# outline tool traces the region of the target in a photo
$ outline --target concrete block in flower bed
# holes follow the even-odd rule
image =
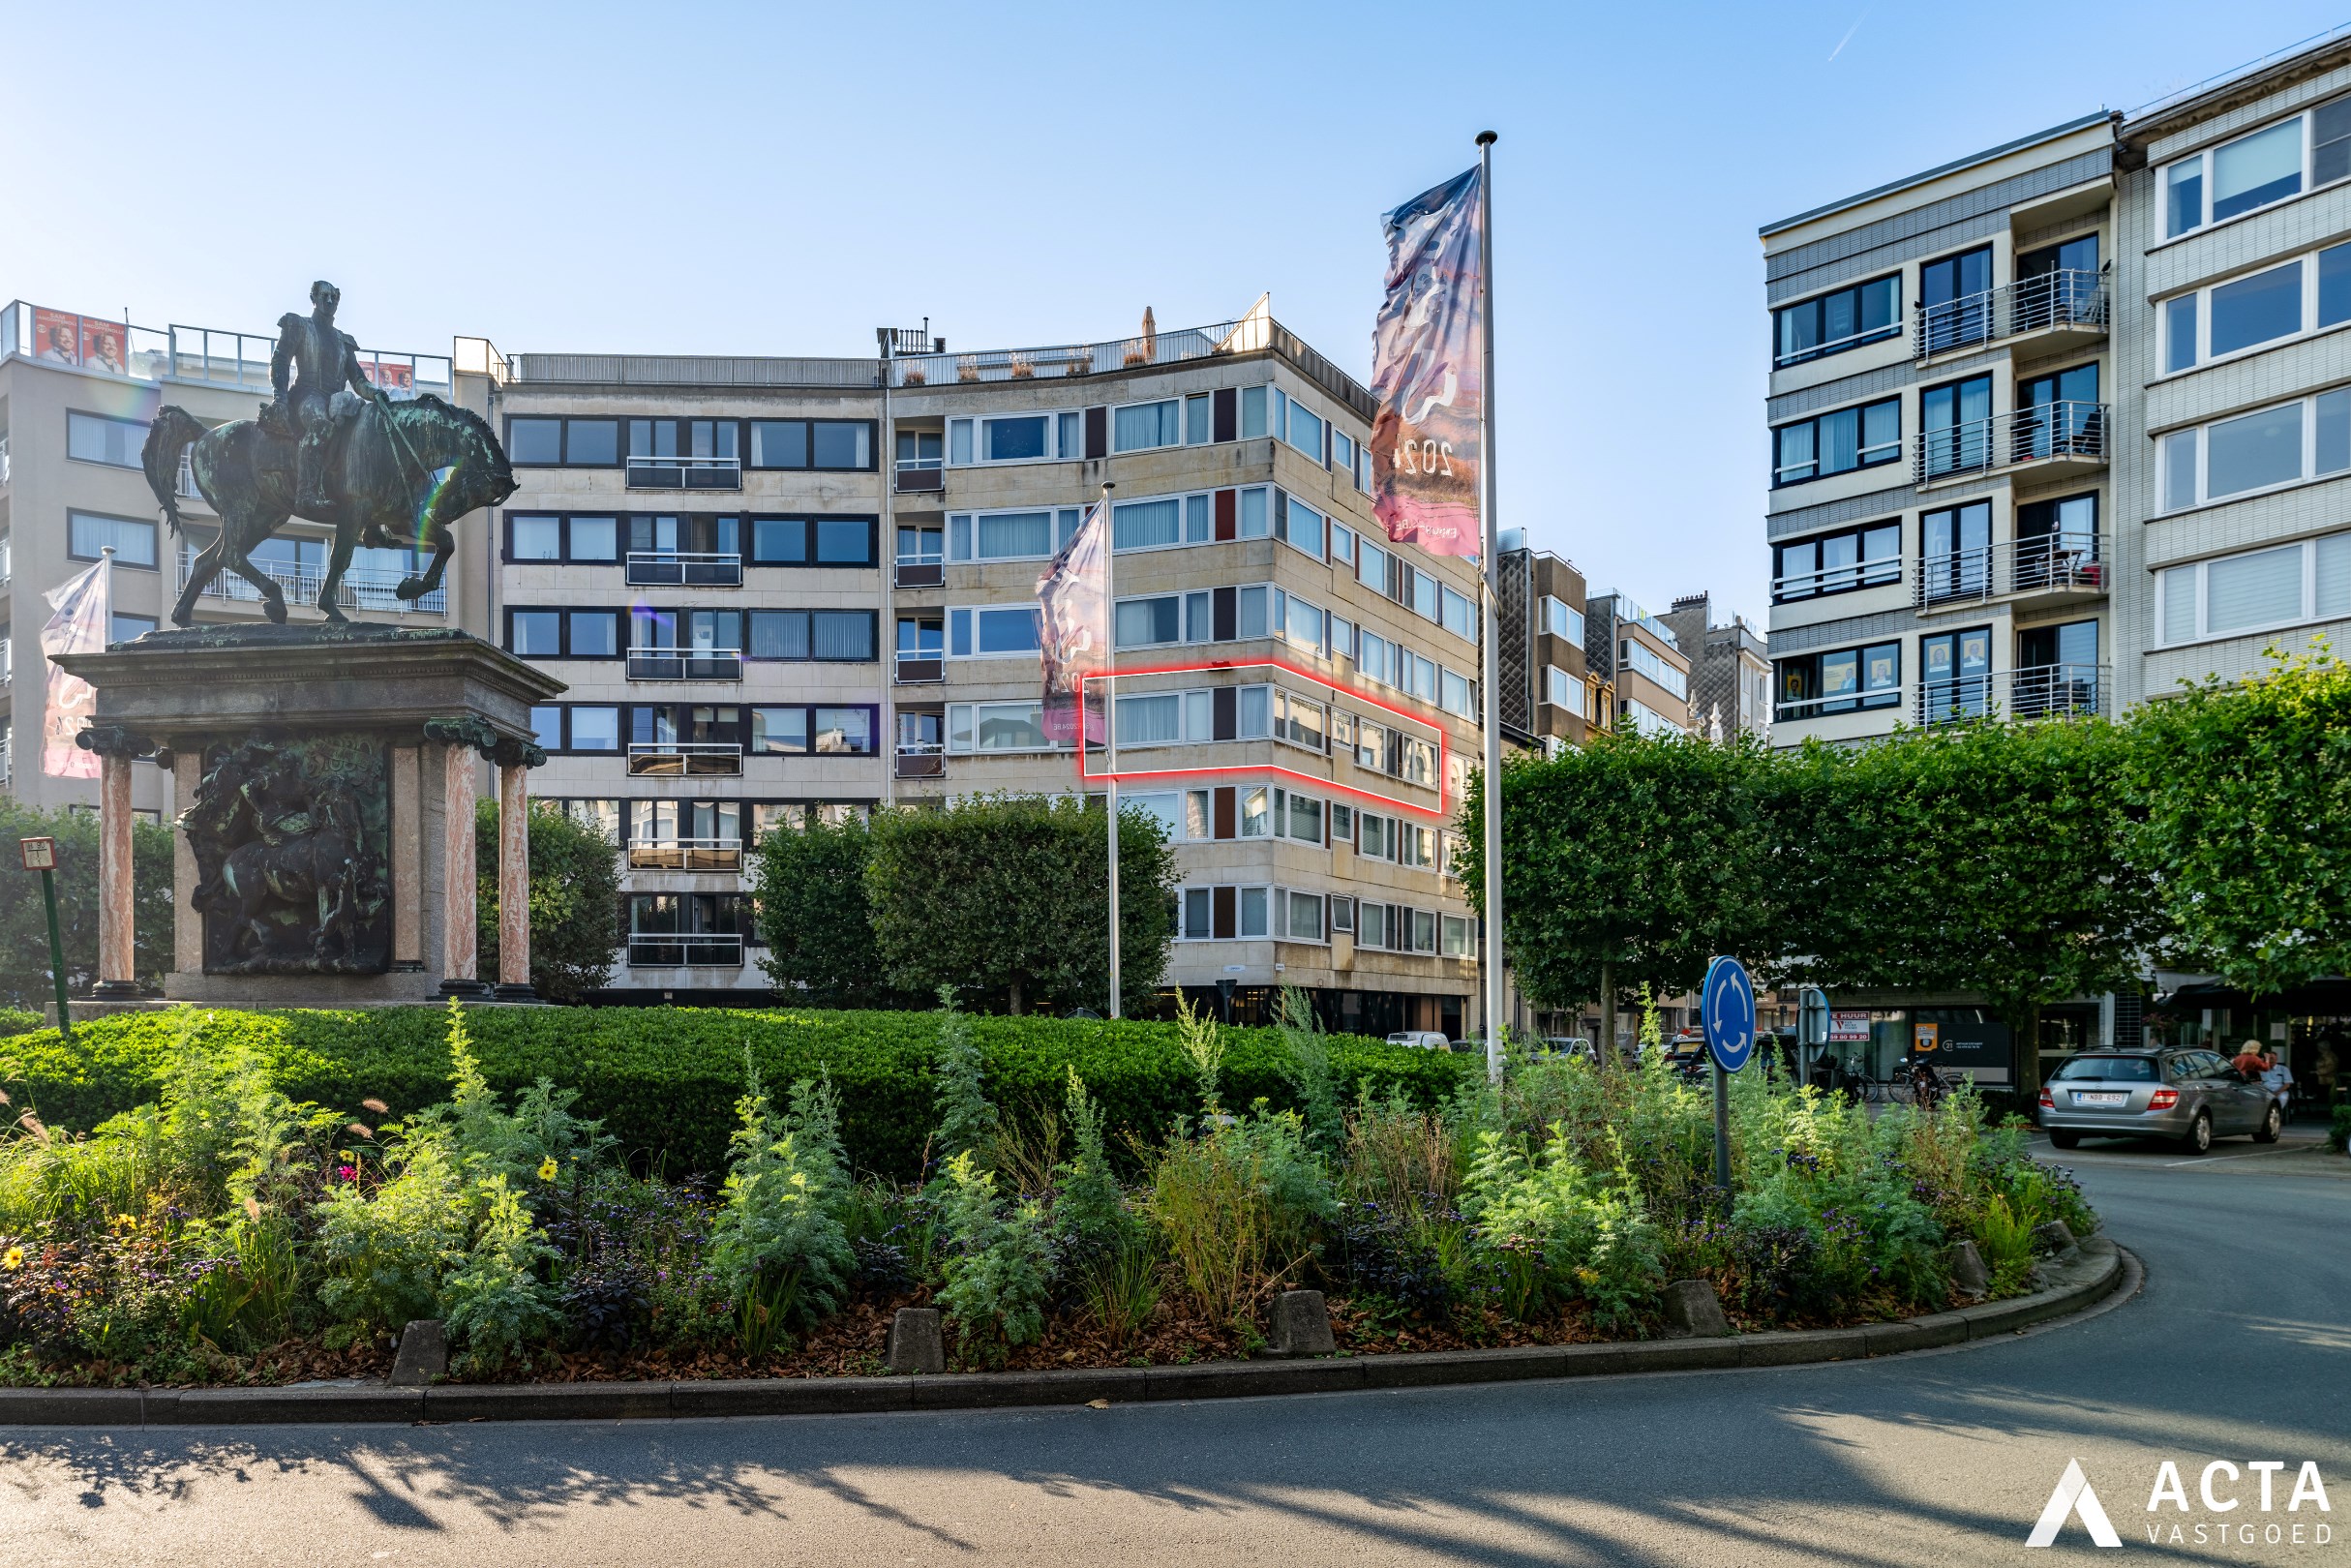
[[[1673,1282],[1667,1286],[1664,1296],[1666,1324],[1665,1335],[1669,1338],[1716,1338],[1730,1335],[1732,1331],[1711,1282],[1692,1279]]]
[[[2076,1240],[2068,1226],[2062,1220],[2052,1220],[2035,1226],[2032,1234],[2035,1249],[2050,1252],[2053,1261],[2067,1263],[2075,1260],[2078,1255]]]
[[[941,1311],[929,1308],[903,1308],[895,1312],[888,1340],[887,1364],[892,1373],[938,1374],[946,1369]]]
[[[393,1386],[422,1386],[446,1375],[448,1368],[448,1347],[445,1325],[440,1319],[408,1321],[401,1336],[393,1369],[387,1380]]]
[[[1324,1294],[1315,1290],[1292,1290],[1280,1293],[1275,1302],[1268,1346],[1259,1354],[1279,1359],[1332,1355],[1337,1351]]]
[[[1988,1292],[1990,1282],[1988,1272],[1973,1240],[1963,1239],[1945,1249],[1944,1260],[1952,1284],[1963,1297],[1973,1300],[1981,1298]]]

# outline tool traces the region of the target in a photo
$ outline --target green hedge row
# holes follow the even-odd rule
[[[466,1013],[477,1055],[492,1085],[511,1093],[543,1076],[580,1092],[580,1112],[603,1119],[634,1161],[673,1173],[720,1169],[742,1086],[745,1045],[772,1086],[828,1071],[842,1100],[844,1140],[859,1168],[902,1179],[916,1175],[937,1120],[932,1078],[938,1017],[922,1012],[655,1009],[475,1008]],[[372,1097],[402,1117],[448,1096],[445,1010],[422,1007],[359,1010],[201,1010],[119,1014],[77,1026],[70,1045],[48,1029],[9,1041],[24,1090],[49,1125],[80,1131],[156,1096],[161,1071],[184,1031],[212,1050],[242,1040],[256,1046],[288,1095],[352,1113]],[[1059,1106],[1071,1066],[1103,1105],[1114,1132],[1158,1139],[1177,1115],[1197,1110],[1197,1084],[1171,1024],[974,1016],[969,1021],[988,1065],[990,1097],[1006,1107]],[[1331,1068],[1347,1097],[1364,1081],[1382,1094],[1392,1085],[1432,1105],[1461,1084],[1470,1059],[1341,1036],[1329,1038]],[[1223,1101],[1241,1109],[1261,1096],[1280,1108],[1296,1103],[1290,1060],[1278,1030],[1224,1030]]]

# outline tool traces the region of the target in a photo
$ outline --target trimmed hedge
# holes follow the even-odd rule
[[[0,1039],[29,1034],[42,1030],[45,1023],[45,1013],[33,1010],[11,1008],[0,1008]]]
[[[858,1168],[900,1179],[916,1176],[937,1118],[931,1070],[939,1021],[930,1012],[486,1007],[466,1011],[476,1053],[492,1085],[510,1094],[542,1076],[580,1092],[579,1112],[603,1119],[634,1163],[675,1173],[721,1169],[742,1085],[746,1044],[770,1086],[828,1071],[841,1098],[844,1143]],[[448,1097],[445,1009],[419,1007],[347,1011],[191,1010],[120,1014],[78,1025],[70,1046],[51,1028],[10,1041],[32,1101],[49,1125],[78,1131],[155,1098],[163,1068],[184,1030],[210,1049],[250,1041],[289,1096],[349,1112],[373,1097],[402,1117]],[[1172,1024],[972,1015],[969,1022],[987,1063],[990,1098],[1010,1108],[1060,1106],[1071,1066],[1105,1109],[1113,1140],[1160,1137],[1177,1115],[1197,1111],[1197,1085]],[[1394,1085],[1431,1106],[1463,1083],[1472,1059],[1337,1035],[1328,1039],[1332,1070],[1347,1098],[1365,1081],[1381,1094]],[[1278,1108],[1296,1105],[1289,1056],[1276,1029],[1225,1029],[1221,1093],[1225,1104],[1242,1109],[1261,1096]]]

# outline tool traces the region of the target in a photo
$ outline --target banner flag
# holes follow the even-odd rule
[[[1111,609],[1108,596],[1109,518],[1107,505],[1098,500],[1036,584],[1040,602],[1040,648],[1043,677],[1042,731],[1048,742],[1071,744],[1079,739],[1077,709],[1081,677],[1108,673],[1111,668]],[[1101,698],[1099,688],[1086,692],[1085,741],[1098,744],[1107,739]]]
[[[1373,509],[1392,542],[1415,544],[1431,553],[1474,558],[1481,554],[1479,425],[1484,397],[1481,365],[1481,170],[1475,166],[1387,214],[1383,222],[1388,253],[1385,295],[1375,328],[1372,390],[1378,405],[1371,437]]]
[[[76,738],[95,716],[94,690],[88,682],[51,662],[47,671],[43,769],[47,777],[98,778],[102,770],[99,754],[77,747]],[[109,611],[106,576],[108,563],[102,561],[45,593],[53,613],[42,631],[44,656],[104,650],[108,639]]]

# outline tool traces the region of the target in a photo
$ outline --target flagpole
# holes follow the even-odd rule
[[[1106,808],[1109,927],[1108,934],[1109,983],[1108,1017],[1114,1020],[1121,1018],[1121,984],[1119,812],[1115,722],[1116,670],[1115,529],[1109,502],[1114,483],[1104,480],[1100,487],[1100,521],[1103,531],[1104,566],[1104,594],[1110,630],[1109,674],[1105,683],[1107,798]],[[1078,704],[1078,724],[1082,758],[1085,733],[1084,704]]]
[[[1481,498],[1485,587],[1483,659],[1484,949],[1483,965],[1487,1069],[1491,1082],[1500,1082],[1503,1072],[1502,1022],[1505,1004],[1505,975],[1502,960],[1502,897],[1498,642],[1499,539],[1493,433],[1494,377],[1491,197],[1491,150],[1497,134],[1485,130],[1475,138],[1479,149],[1481,386],[1479,402]]]

